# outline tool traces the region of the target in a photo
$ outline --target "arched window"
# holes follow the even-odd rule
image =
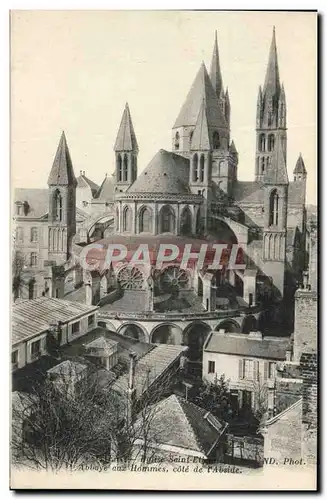
[[[181,215],[180,230],[181,235],[186,235],[191,234],[192,230],[192,216],[189,207],[185,207]]]
[[[260,134],[259,139],[259,151],[264,152],[265,150],[266,145],[265,142],[265,134]]]
[[[273,134],[270,134],[268,137],[268,150],[269,152],[273,151],[275,143],[275,138]]]
[[[121,182],[123,180],[122,169],[122,159],[120,153],[117,158],[117,166],[118,178],[118,182]]]
[[[216,130],[213,134],[213,149],[216,150],[220,148],[220,141],[219,134]]]
[[[178,130],[175,135],[175,150],[179,150],[180,144],[180,136]]]
[[[200,182],[203,182],[204,180],[204,174],[205,160],[204,155],[201,155],[200,160],[200,174],[199,178]]]
[[[161,210],[160,216],[161,228],[161,233],[165,233],[168,232],[173,233],[175,229],[175,214],[173,210],[170,206],[166,205]]]
[[[128,158],[126,154],[124,155],[123,166],[123,182],[127,182],[128,178]]]
[[[224,171],[223,173],[224,167],[224,162],[222,159],[220,162],[219,160],[218,169],[218,176],[221,177],[219,176],[223,175]]]
[[[273,190],[270,195],[269,214],[269,225],[277,225],[278,223],[278,211],[279,197],[277,191],[278,190]]]
[[[62,221],[62,197],[59,191],[60,190],[56,190],[54,196],[54,212],[55,220]]]
[[[132,211],[127,205],[124,209],[123,214],[123,231],[126,232],[131,232],[132,228]]]
[[[192,164],[192,181],[195,182],[198,180],[198,171],[197,173],[198,165],[198,156],[196,152],[193,157]]]
[[[141,209],[139,217],[139,229],[140,233],[145,232],[151,232],[152,230],[152,219],[150,210],[146,207],[145,207]]]
[[[265,170],[265,159],[263,156],[261,159],[261,174],[264,174]]]

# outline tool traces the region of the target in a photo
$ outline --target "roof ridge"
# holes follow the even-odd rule
[[[188,403],[190,407],[191,406],[193,405],[197,410],[201,407],[199,407],[193,403],[180,396],[176,396],[177,399],[180,407],[187,422],[189,427],[191,428],[193,435],[200,451],[205,454],[205,451],[200,441],[199,441],[197,433],[194,428],[188,416],[184,410],[183,406],[182,408],[182,403],[186,403],[186,407]]]

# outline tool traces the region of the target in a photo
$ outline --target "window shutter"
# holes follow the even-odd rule
[[[264,363],[264,380],[267,380],[268,378],[269,363],[266,360]]]
[[[254,369],[253,373],[254,379],[256,382],[259,378],[259,361],[254,361],[253,367]]]
[[[241,359],[239,361],[239,379],[243,379],[244,377],[244,361],[245,360]]]

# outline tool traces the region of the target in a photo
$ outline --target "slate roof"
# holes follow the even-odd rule
[[[219,420],[206,410],[179,396],[174,394],[153,405],[153,414],[150,425],[150,439],[152,438],[159,444],[174,446],[195,452],[200,456],[207,458],[218,443],[220,438],[227,428],[229,424]],[[135,424],[136,430],[142,423],[142,418],[140,417]]]
[[[263,186],[261,183],[253,181],[237,181],[234,185],[233,193],[233,197],[235,201],[244,203],[255,204],[264,204],[264,191]]]
[[[110,177],[106,175],[102,183],[94,197],[96,199],[94,200],[104,201],[108,201],[113,200],[114,196],[114,182],[112,176],[110,176]]]
[[[208,123],[210,127],[218,129],[229,129],[219,104],[219,100],[213,87],[211,81],[204,63],[202,63],[185,101],[181,109],[173,128],[188,126],[195,126],[198,118],[199,113],[203,100],[205,101],[208,119]]]
[[[114,147],[114,151],[138,151],[138,146],[131,117],[129,108],[128,103],[126,103],[122,118]]]
[[[128,190],[128,192],[137,193],[135,192],[150,193],[183,194],[190,194],[191,192],[188,184],[189,180],[189,163],[188,159],[165,150],[161,149],[154,157]]]
[[[290,349],[290,338],[270,337],[263,337],[262,339],[248,336],[250,334],[237,334],[229,333],[211,332],[211,333],[204,347],[204,352],[210,352],[234,355],[245,356],[269,359],[285,360],[286,356],[286,351]]]
[[[40,333],[44,332],[48,329],[51,322],[60,321],[64,323],[70,321],[83,315],[97,310],[97,306],[90,306],[76,302],[72,302],[60,299],[44,297],[41,297],[36,299],[26,300],[13,305],[12,310],[12,345],[27,340]]]
[[[135,380],[136,398],[140,398],[141,395],[160,378],[163,373],[176,361],[187,348],[188,347],[177,345],[173,345],[159,344],[154,348],[138,360],[135,366]],[[129,374],[125,373],[116,380],[112,387],[113,389],[122,394],[125,394],[128,388]]]
[[[293,172],[294,174],[299,173],[307,174],[305,173],[307,173],[303,159],[302,154],[301,156],[301,152],[298,158]]]
[[[53,164],[48,180],[48,185],[53,185],[76,186],[77,182],[74,173],[72,162],[69,151],[64,131],[62,133],[60,140],[54,160]]]
[[[95,195],[99,189],[99,186],[94,182],[87,177],[83,173],[79,173],[81,174],[77,177],[77,187],[79,188],[88,187],[90,188],[92,192],[92,196],[96,196]]]
[[[43,217],[48,213],[49,197],[49,190],[47,189],[16,188],[14,194],[14,202],[27,202],[29,207],[27,215],[22,215],[22,217],[31,218],[39,218]]]

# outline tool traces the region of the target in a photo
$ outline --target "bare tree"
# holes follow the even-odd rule
[[[84,464],[109,463],[113,454],[117,437],[122,420],[123,408],[121,398],[100,381],[100,371],[92,370],[89,365],[86,374],[76,376],[76,370],[57,376],[54,381],[47,378],[38,384],[32,383],[30,392],[17,395],[22,400],[12,406],[12,459],[14,466],[23,465],[38,469],[58,470],[63,468],[73,470]]]

